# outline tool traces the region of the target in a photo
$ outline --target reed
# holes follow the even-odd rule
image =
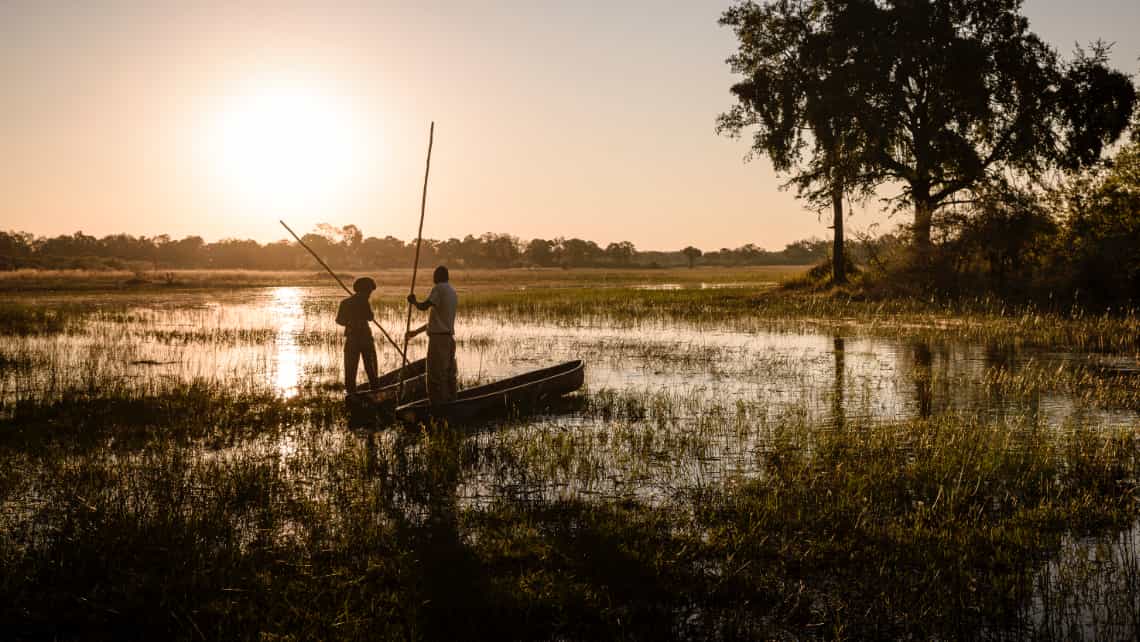
[[[336,298],[302,300],[293,292],[259,291],[228,298],[210,289],[151,302],[135,293],[36,295],[6,303],[0,361],[0,623],[12,639],[130,638],[321,639],[560,638],[941,638],[1128,639],[1137,635],[1140,424],[1136,419],[1134,313],[1095,316],[1002,310],[996,303],[874,302],[784,294],[767,286],[646,290],[622,287],[475,288],[464,294],[463,381],[469,385],[565,352],[586,358],[592,375],[586,389],[544,413],[462,428],[402,428],[383,420],[352,429],[338,390],[340,335],[329,319]],[[381,298],[376,308],[393,328],[404,306]],[[296,372],[291,384],[280,383],[283,362]],[[881,375],[886,358],[897,374]]]

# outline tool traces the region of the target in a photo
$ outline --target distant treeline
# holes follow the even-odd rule
[[[27,232],[0,232],[0,270],[27,268],[54,269],[235,269],[280,270],[314,268],[313,259],[295,241],[285,240],[264,244],[251,240],[226,239],[210,243],[195,235],[176,240],[166,235],[151,237],[117,234],[99,238],[78,232],[54,237],[37,237]],[[615,242],[604,246],[579,238],[533,239],[525,242],[509,234],[487,234],[442,240],[424,239],[421,251],[421,265],[443,263],[455,266],[487,268],[533,267],[658,267],[708,265],[809,265],[827,259],[830,243],[813,238],[789,244],[781,251],[767,251],[749,243],[739,248],[705,252],[691,246],[675,251],[638,251],[632,242]],[[367,237],[354,225],[339,227],[320,225],[315,232],[304,235],[302,239],[336,269],[411,267],[415,253],[415,242],[391,237]]]

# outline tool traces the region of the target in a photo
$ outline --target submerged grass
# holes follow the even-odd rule
[[[1090,315],[1076,308],[1063,313],[1049,312],[1030,306],[1011,308],[996,298],[946,302],[913,299],[863,300],[841,295],[786,292],[757,285],[711,289],[645,290],[618,288],[603,290],[584,288],[528,291],[525,296],[512,292],[478,292],[464,297],[464,308],[515,319],[543,319],[555,323],[575,324],[585,320],[638,324],[655,318],[712,324],[776,328],[792,331],[814,328],[844,329],[856,333],[883,336],[940,337],[951,331],[957,339],[987,344],[1041,347],[1111,353],[1140,353],[1140,312],[1131,309]]]
[[[773,291],[771,273],[653,271],[655,283],[681,282],[682,289],[636,289],[650,276],[547,271],[503,286],[503,273],[470,274],[462,313],[489,321],[460,342],[483,357],[528,364],[536,345],[512,341],[496,327],[516,321],[573,328],[666,326],[683,332],[641,340],[620,333],[574,347],[615,372],[678,369],[680,385],[646,375],[644,387],[591,388],[564,401],[558,412],[460,428],[400,428],[383,421],[352,430],[336,384],[340,338],[327,319],[334,301],[299,304],[287,337],[265,316],[182,300],[176,316],[127,298],[102,303],[92,315],[65,299],[11,303],[0,309],[0,375],[6,377],[0,424],[0,631],[12,639],[597,639],[969,639],[973,638],[1122,639],[1136,637],[1140,587],[1136,548],[1140,499],[1140,423],[1110,426],[1079,412],[1058,426],[1037,413],[991,413],[929,404],[912,419],[883,419],[844,410],[843,394],[873,401],[880,392],[843,366],[844,347],[811,356],[836,370],[834,385],[819,386],[795,352],[768,355],[695,339],[704,331],[819,331],[905,338],[915,344],[914,393],[965,384],[978,371],[931,369],[931,345],[953,338],[983,345],[981,384],[995,396],[1025,400],[1058,390],[1071,403],[1136,410],[1135,373],[1115,366],[1135,361],[1140,323],[1134,311],[1094,317],[1002,308],[998,302],[865,301]],[[314,353],[296,396],[289,399],[266,378],[277,340]],[[1025,346],[1075,354],[1073,359],[1007,366]],[[236,355],[265,363],[200,376],[198,363],[230,365]],[[720,395],[727,377],[780,384]],[[376,302],[382,320],[402,319],[403,307],[383,297]],[[193,347],[209,353],[203,361],[162,366]],[[700,289],[701,279],[718,279],[728,287]],[[730,367],[701,363],[751,359]]]
[[[0,303],[0,335],[18,336],[58,334],[79,329],[86,320],[87,311],[78,304],[67,304],[48,307],[9,302]]]
[[[732,590],[768,583],[785,573],[804,588],[798,607],[837,637],[880,638],[931,637],[974,638],[987,626],[1032,632],[1025,605],[1032,602],[1032,578],[1043,560],[1058,553],[1065,533],[1127,528],[1136,513],[1136,434],[1074,435],[1058,439],[999,425],[970,425],[966,431],[958,422],[919,422],[859,430],[856,436],[830,434],[810,454],[801,448],[781,447],[767,454],[766,479],[746,481],[726,495],[714,490],[702,499],[698,519],[709,527],[711,544],[742,560],[731,575]],[[1103,631],[1094,635],[1115,637],[1126,631]]]
[[[303,402],[282,400],[270,391],[250,391],[239,396],[212,382],[199,380],[150,391],[126,390],[110,395],[103,391],[72,390],[57,398],[41,400],[23,400],[13,405],[7,415],[0,418],[0,452],[11,451],[59,455],[96,449],[104,452],[131,451],[170,442],[186,445],[194,443],[210,448],[237,443],[266,431],[276,432],[291,425],[316,423],[328,426],[334,417],[343,417],[343,403],[332,397],[310,397]]]
[[[761,327],[791,331],[830,329],[869,335],[937,338],[950,332],[962,340],[990,344],[1140,355],[1140,311],[1128,309],[1091,314],[1079,308],[1059,306],[1051,311],[1032,306],[1013,307],[996,298],[962,300],[912,299],[870,300],[841,291],[824,293],[794,292],[776,287],[803,268],[768,268],[722,268],[650,270],[577,269],[455,270],[452,278],[461,294],[464,313],[489,315],[506,321],[526,319],[565,325],[601,323],[630,327],[658,320],[747,329]],[[81,294],[90,283],[79,277],[75,291],[61,285],[56,300],[26,304],[16,301],[0,306],[0,334],[50,334],[72,328],[83,321],[83,308],[67,302],[68,291]],[[220,291],[237,287],[296,286],[323,286],[335,291],[325,276],[307,272],[187,271],[188,290]],[[381,314],[397,319],[406,308],[401,296],[410,275],[401,270],[389,270],[375,276],[381,286],[372,302]],[[160,292],[111,292],[100,304],[138,305],[142,296],[154,304],[169,296]],[[39,286],[15,287],[24,280],[49,279],[50,274],[0,274],[0,290],[36,290]],[[306,307],[305,314],[331,315],[335,300]],[[191,341],[206,329],[182,330]],[[109,320],[116,311],[102,311]]]
[[[1035,588],[1044,562],[1059,555],[1067,536],[1125,529],[1137,515],[1137,431],[1049,430],[1031,424],[970,422],[954,417],[887,423],[849,423],[841,432],[808,423],[794,412],[769,423],[735,415],[731,430],[761,435],[752,473],[637,500],[626,495],[550,494],[538,467],[570,452],[567,470],[580,477],[596,474],[588,459],[616,450],[634,452],[653,439],[716,440],[726,430],[675,423],[684,400],[615,400],[612,394],[589,395],[581,413],[604,424],[602,443],[589,431],[567,433],[519,428],[477,434],[448,429],[345,433],[338,403],[237,398],[217,390],[176,395],[140,408],[43,407],[32,413],[41,428],[57,421],[62,427],[44,441],[8,439],[0,445],[11,464],[0,480],[5,510],[0,549],[6,572],[0,582],[0,614],[13,637],[344,638],[764,638],[975,637],[988,630],[1044,635],[1068,629],[1035,621],[1032,600],[1072,600],[1089,586],[1049,584],[1048,595]],[[473,501],[464,489],[481,476],[512,491]],[[85,448],[56,449],[48,444],[92,430]],[[1093,637],[1127,633],[1106,623]],[[141,430],[133,444],[119,441],[133,428]],[[1069,557],[1066,583],[1078,573]]]

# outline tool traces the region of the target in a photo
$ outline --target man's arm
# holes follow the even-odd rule
[[[417,300],[414,294],[408,294],[407,301],[421,311],[427,311],[433,304],[430,298],[425,300],[421,302]]]
[[[427,323],[415,329],[409,330],[406,334],[406,339],[411,339],[427,330]]]

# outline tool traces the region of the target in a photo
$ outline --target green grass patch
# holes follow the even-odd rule
[[[4,302],[0,304],[0,336],[7,335],[22,336],[55,334],[77,330],[86,320],[89,311],[77,304],[69,304],[46,306],[33,304]]]
[[[5,502],[27,505],[24,517],[9,515],[0,534],[0,555],[9,571],[0,582],[0,618],[17,624],[13,635],[60,638],[134,635],[241,639],[270,638],[761,638],[976,637],[983,631],[1029,632],[1034,580],[1045,562],[1060,555],[1066,534],[1112,533],[1128,526],[1137,517],[1138,434],[1134,431],[1048,430],[1030,423],[968,421],[950,417],[882,424],[850,422],[840,431],[795,419],[749,429],[767,433],[754,476],[684,490],[652,501],[616,498],[558,499],[526,492],[526,482],[508,474],[517,488],[487,503],[463,501],[465,483],[489,462],[509,473],[524,445],[510,439],[475,439],[458,430],[343,433],[333,404],[308,405],[273,399],[231,399],[221,392],[189,389],[160,399],[58,404],[31,409],[3,429],[32,420],[56,442],[102,436],[86,447],[44,451],[44,442],[7,439],[4,447],[17,472],[0,477]],[[630,420],[608,397],[581,409]],[[122,448],[119,441],[146,443],[146,448]],[[209,434],[194,432],[193,425],[215,426]],[[212,449],[193,442],[215,439]]]

